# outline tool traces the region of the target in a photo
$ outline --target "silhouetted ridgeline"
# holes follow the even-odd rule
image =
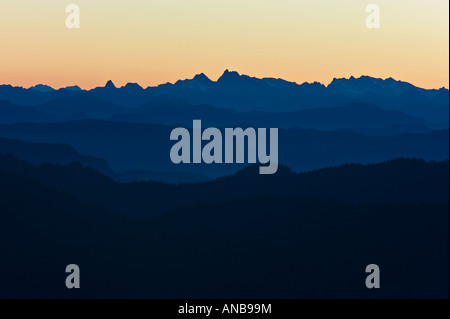
[[[449,207],[448,202],[415,205],[409,204],[358,205],[285,196],[261,196],[235,200],[222,204],[206,204],[182,208],[153,220],[127,218],[104,211],[31,178],[1,172],[0,177],[0,252],[2,259],[0,266],[0,298],[26,297],[43,298],[81,297],[218,298],[343,298],[347,297],[364,298],[448,298],[448,239]],[[378,264],[382,272],[382,289],[366,289],[365,284],[365,267],[372,263]],[[65,266],[74,262],[81,267],[81,289],[68,290],[65,286]],[[442,171],[444,163],[427,163],[411,161],[411,166],[419,177],[433,171]],[[73,168],[60,168],[58,173],[71,175],[70,171],[80,172]],[[154,192],[147,193],[149,205],[159,195]],[[396,179],[385,176],[385,187]],[[178,200],[176,192],[166,202]],[[122,200],[126,201],[134,199],[123,195]],[[143,185],[127,185],[136,189]],[[434,178],[427,186],[433,188]],[[381,168],[367,167],[373,171]],[[50,179],[56,177],[48,172]]]
[[[261,79],[226,70],[217,81],[212,81],[203,74],[197,75],[191,79],[181,80],[173,84],[169,83],[144,89],[136,84],[130,83],[123,87],[117,89],[110,80],[105,87],[100,87],[87,91],[69,89],[49,90],[26,89],[7,85],[0,85],[0,98],[21,105],[43,106],[43,110],[62,112],[64,108],[52,108],[51,105],[55,106],[67,104],[77,106],[72,101],[82,99],[87,105],[77,105],[87,111],[87,115],[94,115],[96,108],[87,108],[88,105],[102,105],[112,109],[118,106],[125,108],[135,108],[143,105],[154,99],[170,100],[187,101],[194,105],[212,105],[222,108],[235,109],[241,111],[256,110],[274,112],[341,106],[353,102],[377,105],[387,110],[397,110],[413,116],[420,117],[429,122],[439,123],[444,122],[448,125],[449,105],[449,89],[428,90],[417,87],[409,83],[395,80],[391,78],[381,79],[365,76],[359,78],[335,79],[327,86],[317,82],[299,84],[286,81],[282,79],[266,78]],[[99,110],[108,110],[100,106]]]
[[[112,103],[106,102],[89,95],[85,94],[80,96],[54,100],[37,107],[33,107],[17,105],[8,101],[0,101],[0,124],[28,123],[63,122],[84,119],[100,119],[114,121],[124,121],[134,123],[144,123],[191,126],[193,119],[201,119],[205,125],[217,127],[234,127],[244,124],[258,127],[307,128],[325,130],[349,130],[354,131],[364,129],[371,135],[393,135],[395,129],[400,133],[420,133],[429,132],[434,129],[441,129],[448,128],[448,124],[430,123],[419,117],[410,116],[403,112],[383,109],[372,104],[354,103],[334,107],[316,108],[286,112],[249,111],[239,112],[233,109],[219,108],[209,105],[191,105],[188,101],[172,99],[153,99],[142,106],[130,109],[118,106]]]
[[[171,162],[169,155],[174,142],[169,139],[173,126],[92,120],[82,120],[62,123],[25,123],[9,125],[0,125],[0,137],[16,139],[32,142],[69,144],[80,153],[106,160],[115,172],[135,170],[143,170],[155,172],[178,172],[199,174],[214,177],[230,175],[247,165],[241,164],[229,165],[225,164],[209,165],[175,164]],[[449,158],[449,130],[434,131],[423,134],[403,134],[392,136],[367,136],[347,131],[325,131],[298,129],[279,129],[279,158],[281,162],[296,171],[305,171],[350,163],[377,163],[399,157],[420,158],[427,160],[443,160]]]
[[[19,159],[26,160],[33,164],[40,164],[47,163],[65,165],[75,162],[79,162],[84,165],[91,167],[97,170],[101,173],[114,178],[114,173],[105,160],[88,156],[80,155],[72,146],[64,144],[34,143],[12,139],[8,139],[0,137],[0,153],[10,153]]]
[[[103,159],[108,162],[118,181],[149,179],[178,182],[206,180],[235,173],[246,165],[174,165],[168,155],[173,144],[168,138],[172,129],[179,126],[190,127],[194,119],[202,119],[202,127],[279,127],[279,157],[283,163],[298,172],[351,163],[377,163],[399,157],[441,160],[449,157],[448,139],[449,91],[445,88],[429,90],[389,78],[384,80],[365,76],[359,78],[335,79],[327,87],[319,82],[298,84],[280,79],[268,78],[259,79],[227,70],[217,81],[212,81],[203,73],[191,78],[144,89],[134,82],[118,88],[110,80],[105,86],[88,90],[72,87],[55,90],[42,84],[28,89],[0,84],[0,137],[32,142],[68,144],[81,154]],[[113,177],[112,173],[101,169],[103,173]]]
[[[211,178],[205,175],[192,173],[137,170],[124,171],[115,173],[110,167],[106,160],[84,155],[80,155],[71,145],[56,143],[36,143],[0,137],[0,153],[10,153],[19,159],[28,161],[33,164],[41,164],[46,163],[51,164],[66,165],[74,162],[78,162],[84,166],[88,166],[93,168],[119,182],[128,182],[144,180],[160,181],[172,183],[191,182],[197,182],[210,180]]]
[[[291,196],[298,198],[313,198],[323,200],[337,200],[356,204],[365,203],[429,203],[447,201],[449,197],[449,161],[429,162],[413,159],[399,159],[375,165],[348,165],[300,174],[292,173],[287,167],[280,167],[275,175],[258,175],[257,166],[252,166],[234,175],[205,183],[175,185],[155,182],[140,182],[119,184],[89,167],[83,167],[78,163],[65,166],[46,164],[34,166],[18,160],[11,155],[0,155],[0,173],[15,174],[36,179],[46,185],[52,186],[69,193],[77,198],[91,203],[106,210],[133,216],[151,217],[180,207],[202,203],[223,203],[232,200],[264,195]]]

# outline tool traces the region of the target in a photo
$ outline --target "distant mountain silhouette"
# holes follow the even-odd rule
[[[40,84],[31,87],[28,89],[38,91],[44,93],[46,93],[54,91],[54,89],[47,85]]]
[[[75,86],[68,86],[64,88],[66,90],[79,91],[83,90],[77,85],[73,85]]]
[[[90,93],[83,93],[79,95],[55,99],[49,102],[32,107],[16,105],[8,101],[0,101],[1,124],[10,124],[28,122],[62,122],[83,119],[100,119],[141,123],[191,126],[194,119],[201,119],[205,125],[219,127],[235,127],[244,123],[258,127],[301,128],[307,128],[323,130],[348,130],[368,135],[394,135],[404,133],[428,133],[435,129],[443,129],[449,126],[428,123],[421,118],[410,116],[398,111],[386,110],[371,104],[353,103],[338,107],[328,108],[318,108],[288,112],[272,112],[256,111],[238,112],[232,109],[217,108],[210,105],[193,105],[183,99],[165,99],[155,98],[137,108],[125,108],[97,97]],[[131,92],[140,88],[129,83],[125,88]]]
[[[430,90],[419,88],[409,83],[395,80],[390,78],[384,80],[366,76],[358,78],[351,77],[347,79],[335,79],[327,86],[317,82],[299,84],[280,79],[268,78],[259,79],[227,70],[216,82],[212,81],[203,73],[195,76],[191,79],[177,81],[173,84],[169,83],[144,89],[138,85],[130,83],[120,88],[116,88],[112,81],[108,81],[105,87],[100,87],[90,90],[90,94],[109,102],[125,107],[138,107],[155,98],[164,99],[184,99],[195,105],[211,105],[222,108],[229,108],[241,111],[262,111],[277,112],[296,111],[304,109],[336,107],[352,103],[373,104],[384,109],[400,111],[409,115],[422,118],[429,122],[448,124],[449,110],[449,89]],[[4,99],[20,105],[39,105],[58,98],[64,98],[81,92],[67,88],[54,91],[42,92],[38,90],[18,88],[7,85],[0,85],[0,96]]]
[[[136,84],[129,83],[121,88],[116,88],[112,81],[108,81],[104,87],[99,87],[89,90],[89,94],[105,101],[120,105],[120,106],[129,108],[130,107],[137,107],[142,105],[146,103],[155,97],[148,93],[149,92]]]
[[[27,89],[20,87],[14,87],[10,85],[0,85],[0,99],[9,101],[15,104],[23,105],[28,106],[34,106],[42,104],[50,101],[55,99],[77,95],[86,91],[82,91],[71,89],[66,89],[64,88],[56,90],[46,92],[42,92],[38,90]]]
[[[181,88],[185,88],[187,91],[192,90],[201,91],[205,91],[214,87],[215,83],[215,82],[211,80],[203,73],[197,75],[192,79],[180,80],[175,83],[175,85]],[[171,84],[166,84],[167,88],[171,86]],[[161,86],[159,87],[165,87],[163,86],[165,85]]]
[[[365,76],[358,78],[351,76],[349,79],[343,78],[338,79],[334,78],[332,82],[329,84],[328,89],[337,92],[345,94],[347,96],[360,97],[370,93],[379,94],[383,96],[399,96],[405,93],[417,90],[426,96],[431,98],[436,96],[436,90],[426,90],[420,89],[407,82],[397,81],[392,78],[382,79]]]
[[[108,163],[104,159],[88,156],[80,155],[71,145],[63,144],[34,143],[0,137],[0,153],[13,155],[19,159],[38,165],[46,163],[50,164],[67,165],[77,161],[84,166],[88,166],[94,169],[116,181],[120,182],[149,181],[149,180],[168,183],[177,183],[200,182],[211,180],[209,176],[200,174],[181,172],[153,172],[142,170],[135,170],[115,172],[110,168]]]
[[[112,81],[111,80],[107,81],[107,82],[104,88],[108,90],[112,90],[117,88],[116,87]]]
[[[136,93],[138,93],[143,89],[139,84],[135,83],[128,83],[124,86],[120,88],[130,91],[130,93],[138,92]]]
[[[73,162],[80,162],[82,165],[91,167],[103,174],[113,178],[115,175],[113,171],[105,160],[88,156],[79,155],[78,152],[70,146],[65,144],[57,144],[33,143],[17,140],[2,138],[0,136],[0,153],[10,153],[19,159],[25,160],[33,164],[41,164],[46,163],[64,165],[70,164]]]
[[[162,85],[155,88],[147,88],[155,95],[166,97],[177,97],[184,98],[195,104],[209,104],[219,107],[245,110],[288,111],[311,108],[332,107],[340,106],[353,102],[375,104],[383,108],[401,111],[407,114],[424,118],[428,121],[439,123],[448,116],[448,90],[443,88],[439,90],[427,90],[416,87],[408,83],[394,80],[390,78],[385,80],[364,76],[357,79],[353,77],[349,79],[334,79],[328,87],[316,82],[312,83],[304,83],[300,85],[280,79],[265,78],[259,79],[226,70],[223,75],[206,90],[191,86],[187,89],[183,82]],[[414,99],[409,98],[410,94],[414,94]]]
[[[193,165],[185,164],[175,165],[169,159],[170,150],[174,143],[169,138],[173,126],[142,124],[93,120],[83,120],[63,123],[0,125],[0,136],[32,142],[69,144],[81,154],[106,159],[114,171],[144,170],[154,172],[177,172],[192,173],[216,177],[232,174],[247,165],[245,164],[203,164]],[[442,160],[449,158],[449,137],[448,130],[431,132],[426,134],[405,134],[393,136],[370,137],[351,132],[326,131],[295,129],[279,129],[279,160],[295,171],[304,171],[349,163],[375,163],[399,157],[410,157],[428,160]]]
[[[155,100],[143,106],[130,110],[126,113],[114,115],[108,119],[115,121],[124,121],[138,123],[151,123],[158,124],[192,126],[193,119],[201,119],[205,125],[217,127],[235,127],[246,123],[255,127],[302,128],[308,128],[322,130],[361,130],[366,129],[367,134],[371,135],[371,130],[375,130],[373,134],[378,135],[392,135],[388,128],[393,126],[398,127],[396,134],[403,133],[429,132],[433,129],[422,119],[409,116],[401,112],[384,110],[374,105],[355,103],[333,108],[320,108],[289,112],[281,112],[273,113],[258,111],[240,112],[230,109],[216,108],[210,105],[190,105],[182,100]]]

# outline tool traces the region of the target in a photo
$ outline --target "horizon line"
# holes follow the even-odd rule
[[[183,79],[179,79],[172,82],[166,82],[157,84],[153,86],[150,85],[145,88],[137,82],[128,82],[122,86],[115,86],[113,79],[106,80],[104,85],[96,86],[88,88],[84,88],[79,86],[78,84],[74,84],[66,86],[62,86],[57,88],[42,82],[26,87],[18,85],[13,85],[9,83],[1,83],[0,86],[9,86],[26,89],[27,90],[31,89],[39,85],[48,87],[56,91],[62,89],[77,87],[84,91],[88,91],[92,90],[96,88],[104,88],[111,82],[115,88],[119,89],[124,87],[129,84],[136,84],[144,90],[151,88],[156,88],[160,86],[169,84],[174,85],[179,81],[192,80],[198,76],[203,76],[212,82],[216,83],[227,73],[236,73],[240,76],[246,76],[250,78],[263,80],[264,79],[269,79],[282,80],[296,85],[313,84],[317,83],[322,85],[328,88],[331,83],[336,80],[340,80],[344,79],[346,80],[355,79],[359,79],[365,77],[386,81],[391,79],[397,82],[407,83],[413,85],[414,87],[426,90],[442,90],[440,89],[450,90],[444,85],[439,88],[424,88],[416,85],[410,82],[396,79],[392,77],[387,77],[385,78],[372,76],[363,74],[358,77],[352,75],[349,77],[335,77],[327,84],[323,83],[319,81],[314,81],[310,82],[306,81],[302,83],[291,81],[278,77],[262,77],[260,78],[241,73],[233,70],[229,71],[227,68],[215,81],[209,77],[203,72],[197,73],[192,78],[187,77]]]

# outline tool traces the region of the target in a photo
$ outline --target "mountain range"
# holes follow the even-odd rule
[[[155,124],[145,124],[96,120],[80,120],[60,123],[27,123],[0,125],[0,137],[37,143],[68,144],[81,154],[105,159],[115,172],[135,170],[143,170],[151,172],[173,172],[205,175],[213,178],[231,174],[245,167],[247,164],[175,164],[171,162],[169,155],[174,142],[168,138],[174,126]],[[418,158],[429,160],[443,160],[449,158],[449,130],[443,130],[424,133],[404,134],[389,136],[369,136],[349,131],[326,131],[307,129],[279,129],[279,162],[298,172],[350,163],[375,163],[399,157]]]
[[[317,82],[299,84],[275,78],[255,78],[228,70],[215,82],[202,73],[188,79],[146,88],[132,82],[119,88],[110,80],[105,86],[87,90],[74,86],[56,90],[44,84],[26,88],[0,85],[0,298],[374,298],[448,298],[449,260],[449,93],[447,89],[426,90],[405,82],[368,77],[335,79],[327,86]],[[190,130],[194,119],[202,119],[202,128],[217,127],[223,134],[226,127],[278,127],[278,171],[272,175],[259,175],[259,165],[241,164],[174,164],[170,159],[170,132],[179,125]],[[66,289],[64,267],[74,262],[81,267],[81,289]],[[366,266],[373,262],[381,267],[381,289],[366,289]]]
[[[54,90],[47,86],[43,85],[36,86],[29,89],[7,85],[0,85],[0,99],[9,101],[16,104],[28,106],[39,106],[55,100],[61,105],[66,103],[71,104],[70,97],[87,95],[90,101],[85,101],[86,105],[98,104],[100,108],[104,105],[99,99],[127,108],[139,107],[154,99],[171,100],[175,99],[188,101],[193,105],[212,105],[216,107],[244,111],[284,112],[318,108],[338,107],[351,103],[374,104],[384,109],[400,111],[412,116],[420,117],[429,122],[436,124],[448,124],[448,116],[449,90],[444,88],[427,90],[417,87],[409,83],[395,80],[390,78],[384,80],[363,75],[359,78],[335,79],[327,86],[318,82],[298,84],[281,79],[269,78],[260,79],[226,70],[217,81],[212,81],[203,73],[195,76],[191,79],[181,80],[174,83],[168,83],[145,89],[135,83],[130,83],[118,89],[110,80],[104,87],[99,87],[89,90],[81,90],[77,87],[71,87]],[[75,114],[80,110],[67,110]],[[42,111],[49,111],[47,105]]]
[[[37,85],[28,89],[6,85],[0,85],[0,137],[26,142],[69,145],[77,153],[103,161],[105,165],[89,164],[117,180],[127,181],[152,179],[167,182],[198,182],[234,173],[246,165],[173,165],[168,156],[172,144],[168,137],[174,127],[191,127],[194,119],[201,119],[203,127],[217,127],[221,129],[228,127],[279,127],[280,162],[297,171],[304,171],[349,163],[374,163],[399,157],[414,157],[429,160],[442,160],[448,158],[449,94],[448,89],[429,90],[389,78],[384,80],[366,76],[335,79],[327,86],[317,82],[299,84],[275,78],[256,78],[226,70],[217,81],[211,81],[203,72],[190,79],[144,88],[133,82],[119,88],[110,80],[103,86],[86,91],[74,86],[56,90],[46,85]],[[15,155],[36,164],[36,156],[25,157],[22,151]],[[57,164],[68,164],[60,161],[52,161],[47,157],[47,161]]]

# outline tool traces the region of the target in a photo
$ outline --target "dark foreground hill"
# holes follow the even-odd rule
[[[416,159],[400,159],[372,165],[347,165],[299,174],[291,172],[287,167],[280,167],[276,175],[259,175],[257,166],[248,167],[234,175],[209,182],[192,184],[165,184],[158,182],[117,183],[93,169],[76,163],[66,166],[46,164],[35,166],[18,160],[11,155],[0,155],[0,173],[13,174],[36,179],[46,185],[55,187],[79,199],[93,204],[106,210],[129,216],[153,217],[177,208],[204,203],[221,204],[234,200],[257,196],[291,196],[297,198],[312,198],[320,200],[335,200],[355,204],[412,203],[416,204],[441,202],[449,200],[449,160],[439,162],[427,162]]]
[[[185,207],[152,220],[131,219],[109,213],[32,179],[16,175],[0,173],[0,288],[0,298],[78,298],[82,297],[203,298],[448,298],[449,234],[448,201],[420,205],[411,204],[353,205],[331,201],[301,199],[288,196],[262,196],[230,201],[220,205],[207,204]],[[68,290],[65,286],[65,266],[76,263],[81,269],[81,289]],[[379,265],[381,272],[381,289],[368,290],[365,286],[366,266],[373,263]]]

